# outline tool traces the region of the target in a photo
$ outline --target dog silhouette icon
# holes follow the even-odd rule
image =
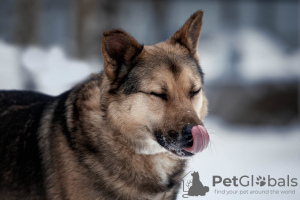
[[[191,174],[193,178],[192,182],[192,186],[189,188],[188,195],[191,196],[205,196],[205,194],[209,191],[209,187],[207,186],[203,186],[202,182],[200,180],[199,173],[197,172],[195,172]]]

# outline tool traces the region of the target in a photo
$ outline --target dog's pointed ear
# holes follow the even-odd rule
[[[203,10],[198,10],[200,11],[195,12],[177,32],[171,37],[170,41],[174,44],[178,43],[179,44],[185,47],[193,54],[197,52],[197,48],[198,42],[201,32],[203,14]]]
[[[119,78],[128,72],[135,58],[140,54],[143,49],[143,45],[139,44],[134,38],[122,30],[116,29],[117,30],[112,30],[104,33],[102,43],[102,50],[104,62],[104,66],[105,72],[110,80],[114,80],[117,78]]]

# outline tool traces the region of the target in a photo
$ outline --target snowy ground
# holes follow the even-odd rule
[[[208,186],[211,190],[204,196],[195,197],[185,196],[189,199],[244,199],[270,199],[274,200],[293,199],[300,199],[300,125],[295,124],[288,127],[239,127],[228,125],[213,117],[205,119],[206,126],[210,134],[211,144],[206,150],[192,158],[187,172],[194,171],[199,171],[200,179],[204,186]],[[254,181],[254,186],[245,187],[241,186],[236,187],[232,185],[228,187],[219,184],[214,187],[212,185],[213,176],[222,176],[223,179],[235,176],[238,178],[244,175],[251,177],[253,174],[255,181],[258,176],[275,178],[277,180],[281,178],[287,179],[287,174],[291,178],[297,178],[298,187],[288,187],[286,182],[284,187],[274,186],[258,186]],[[249,194],[251,190],[263,192],[269,191],[269,194]],[[186,194],[181,187],[178,199],[184,199],[181,194]],[[185,183],[193,178],[189,173],[185,178]],[[282,191],[288,191],[291,190],[296,194],[281,194]],[[226,190],[224,194],[216,194],[216,189],[220,191]],[[270,194],[271,190],[278,190],[279,194]],[[228,191],[237,191],[237,194],[226,194]],[[240,194],[241,191],[248,192],[248,194]],[[274,185],[274,180],[269,182]],[[245,178],[242,182],[246,182]]]

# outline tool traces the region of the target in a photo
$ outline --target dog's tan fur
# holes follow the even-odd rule
[[[0,107],[0,119],[4,124],[0,125],[0,131],[9,131],[10,125],[17,122],[7,121],[11,116],[16,117],[24,114],[31,116],[32,109],[42,109],[41,113],[28,118],[34,123],[30,126],[35,128],[30,131],[18,129],[12,138],[6,148],[0,147],[0,151],[4,161],[0,167],[2,180],[0,180],[0,193],[3,198],[10,199],[16,199],[24,197],[30,199],[136,199],[175,199],[179,188],[186,164],[186,159],[164,147],[158,142],[158,137],[168,138],[170,133],[180,135],[183,126],[187,124],[202,124],[202,120],[207,113],[207,100],[203,89],[202,71],[198,64],[197,45],[201,30],[203,11],[198,11],[167,41],[150,46],[143,46],[122,30],[114,30],[104,33],[102,44],[102,48],[104,60],[104,73],[93,75],[90,79],[58,97],[52,98],[44,96],[45,99],[37,101],[34,107],[24,105],[26,100],[20,100],[21,103],[8,103],[8,98],[19,98],[19,94],[5,93],[0,93],[0,102],[4,102],[7,106]],[[33,135],[37,137],[38,144],[34,144],[39,152],[35,159],[27,163],[27,167],[38,166],[36,171],[24,177],[20,175],[11,176],[18,173],[22,166],[16,166],[16,162],[9,160],[7,148],[17,148],[20,138],[16,133]],[[21,126],[29,122],[23,119],[18,122]],[[32,93],[27,101],[32,101]],[[28,182],[30,178],[37,180]],[[42,99],[39,95],[35,99]]]

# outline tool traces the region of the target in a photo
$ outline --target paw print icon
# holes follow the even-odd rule
[[[264,186],[266,184],[265,179],[265,177],[263,177],[259,176],[258,178],[257,176],[257,180],[256,184],[262,186]]]

